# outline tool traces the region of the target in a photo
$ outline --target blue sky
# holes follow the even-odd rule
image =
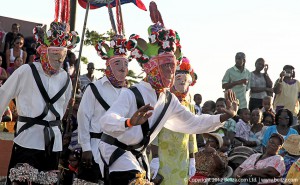
[[[190,1],[170,0],[155,0],[161,13],[166,27],[171,28],[177,31],[181,38],[182,50],[185,56],[189,58],[199,78],[196,85],[191,88],[191,93],[201,93],[204,100],[215,100],[222,95],[221,80],[226,70],[234,65],[234,59],[235,53],[241,51],[246,54],[246,68],[253,72],[255,60],[260,57],[264,58],[269,65],[269,73],[273,82],[278,78],[283,66],[287,64],[293,65],[296,69],[296,79],[300,71],[300,58],[299,54],[300,46],[300,0],[294,0],[194,0]],[[14,18],[40,22],[48,24],[54,19],[54,0],[15,0],[1,2],[0,11],[0,15]],[[146,30],[151,23],[149,12],[142,11],[132,4],[127,4],[122,6],[123,16],[127,38],[131,33],[136,33],[147,39]],[[110,24],[106,7],[99,9],[90,11],[87,26],[91,30],[95,30],[101,33],[105,32],[110,28]],[[83,56],[88,57],[89,61],[94,62],[97,67],[104,67],[104,62],[96,54],[95,50],[91,47],[84,47]],[[81,35],[85,10],[77,5],[76,29]],[[134,60],[129,67],[140,74],[140,69]],[[148,9],[150,0],[142,0]],[[85,66],[83,66],[83,73],[85,70]]]

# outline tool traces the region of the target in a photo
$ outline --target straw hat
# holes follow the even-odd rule
[[[214,133],[203,133],[203,136],[205,139],[209,136],[211,136],[215,138],[215,140],[216,138],[219,144],[219,148],[221,148],[223,145],[223,139],[220,134]]]
[[[289,154],[299,156],[300,154],[300,135],[293,134],[289,136],[285,141],[283,145],[283,147]]]

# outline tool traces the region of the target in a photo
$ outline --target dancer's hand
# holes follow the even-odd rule
[[[133,126],[140,125],[146,122],[148,119],[152,114],[153,113],[148,111],[153,110],[153,107],[148,104],[146,105],[145,105],[138,109],[131,118],[130,120],[130,124]]]
[[[230,89],[226,90],[225,92],[226,108],[222,108],[222,112],[226,114],[221,115],[220,117],[220,121],[223,122],[230,118],[234,117],[237,113],[238,108],[239,104],[239,102],[237,98],[236,97],[235,93]]]

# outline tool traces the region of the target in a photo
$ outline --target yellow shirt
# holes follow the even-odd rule
[[[300,91],[300,83],[297,79],[296,82],[292,84],[289,84],[283,81],[281,85],[282,85],[282,89],[281,93],[275,95],[274,103],[274,107],[278,112],[278,109],[285,108],[289,110],[293,113],[294,116],[298,116],[297,115],[299,111],[299,102],[298,98]]]

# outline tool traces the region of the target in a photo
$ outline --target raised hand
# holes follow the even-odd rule
[[[221,122],[225,121],[230,118],[234,117],[237,113],[238,107],[239,106],[239,102],[237,98],[236,97],[235,93],[230,89],[226,90],[225,92],[226,108],[224,108],[223,107],[222,112],[226,114],[221,115],[220,119]]]
[[[148,119],[152,114],[152,112],[147,112],[154,109],[153,108],[153,107],[148,104],[146,105],[145,105],[138,109],[131,118],[130,120],[130,124],[133,126],[140,125],[146,122]]]

